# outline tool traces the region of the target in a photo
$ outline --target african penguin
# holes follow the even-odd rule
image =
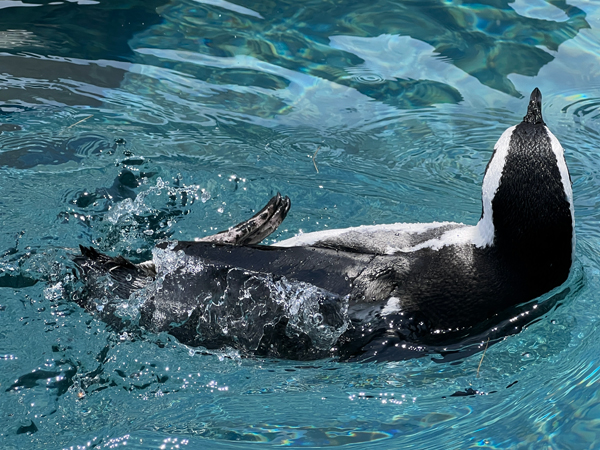
[[[482,215],[476,226],[447,222],[366,226],[306,233],[270,246],[256,245],[277,228],[289,210],[290,200],[277,195],[253,218],[219,234],[196,241],[159,242],[154,250],[154,260],[136,265],[121,257],[112,258],[84,246],[75,261],[89,287],[99,275],[111,277],[115,296],[129,300],[144,291],[138,323],[153,332],[167,331],[185,344],[215,348],[231,346],[245,353],[296,359],[312,359],[332,356],[346,360],[393,360],[459,349],[486,330],[488,337],[510,332],[501,326],[521,306],[566,282],[572,264],[575,238],[572,188],[562,146],[543,122],[540,90],[532,91],[524,121],[507,129],[499,138],[485,172],[482,188]],[[98,314],[93,288],[78,303]],[[109,321],[115,309],[105,308],[101,317]]]

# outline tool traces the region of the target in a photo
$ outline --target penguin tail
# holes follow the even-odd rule
[[[102,253],[91,247],[80,246],[81,255],[75,256],[73,260],[79,270],[80,277],[88,284],[99,277],[107,275],[114,281],[114,286],[111,290],[118,296],[122,298],[128,298],[132,291],[142,288],[152,279],[156,276],[155,265],[151,262],[146,262],[138,264],[134,264],[123,256],[112,257]]]

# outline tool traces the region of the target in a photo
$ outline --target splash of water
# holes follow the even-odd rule
[[[285,278],[229,267],[217,267],[186,255],[182,251],[174,252],[175,242],[164,249],[154,249],[153,253],[157,274],[156,279],[144,288],[133,293],[125,302],[128,308],[138,308],[141,324],[153,331],[169,331],[185,343],[214,347],[228,346],[251,352],[267,347],[277,354],[279,345],[285,345],[279,339],[289,342],[308,338],[312,347],[321,352],[328,351],[349,326],[348,311],[348,298],[343,298],[307,283],[292,281]]]
[[[120,202],[112,206],[105,216],[108,221],[114,225],[128,221],[137,215],[142,215],[153,211],[150,197],[155,196],[160,196],[164,192],[169,196],[185,195],[189,198],[198,199],[198,192],[201,188],[197,185],[183,186],[179,187],[175,186],[170,186],[170,181],[165,181],[160,177],[158,177],[155,185],[145,191],[141,192],[133,199],[127,198]],[[202,201],[205,202],[204,198],[204,190],[202,196]]]

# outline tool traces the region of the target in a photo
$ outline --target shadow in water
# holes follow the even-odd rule
[[[258,3],[247,0],[237,2],[259,14],[266,19],[246,18],[247,27],[229,36],[226,29],[209,28],[205,34],[205,46],[209,53],[222,55],[243,52],[254,52],[263,60],[297,71],[304,72],[353,87],[374,98],[384,95],[387,89],[397,95],[400,89],[416,83],[431,83],[427,80],[385,80],[386,87],[380,92],[367,83],[361,83],[348,77],[347,69],[364,63],[357,55],[331,48],[329,42],[331,36],[376,37],[384,34],[407,36],[431,45],[440,59],[453,65],[479,80],[482,84],[513,96],[522,97],[508,77],[511,73],[534,77],[543,66],[554,59],[553,53],[564,42],[575,37],[581,29],[590,28],[584,11],[561,0],[549,0],[548,4],[564,12],[566,21],[544,20],[522,16],[511,7],[511,0],[485,0],[454,2],[438,0],[408,0],[397,2],[382,0],[374,3],[358,1],[303,4],[301,8],[293,1],[264,2]],[[447,101],[457,101],[459,94],[450,86],[434,86],[447,96]],[[391,61],[390,64],[403,65],[404,61]],[[216,8],[205,6],[208,10]]]
[[[4,82],[0,94],[0,102],[15,100],[32,104],[53,102],[74,106],[100,106],[103,101],[97,97],[101,89],[119,87],[134,53],[127,42],[137,33],[160,22],[161,18],[155,9],[164,4],[166,0],[89,2],[84,3],[41,1],[13,2],[22,4],[3,7],[0,17],[0,48],[3,74],[9,74],[8,82]]]

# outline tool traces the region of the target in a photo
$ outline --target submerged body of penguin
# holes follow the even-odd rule
[[[310,359],[333,356],[343,359],[369,360],[400,359],[455,348],[483,330],[492,329],[512,309],[565,283],[571,268],[574,246],[574,218],[572,189],[563,149],[542,119],[540,91],[533,90],[524,121],[506,130],[497,142],[483,179],[481,220],[473,226],[449,222],[368,226],[303,234],[272,246],[256,245],[281,224],[290,207],[290,200],[277,195],[256,216],[222,233],[192,242],[162,242],[154,249],[154,261],[135,265],[121,257],[112,258],[82,246],[82,256],[75,258],[89,289],[81,305],[96,312],[94,295],[99,275],[108,275],[113,282],[112,290],[118,298],[129,299],[143,292],[138,323],[152,331],[167,331],[185,344],[215,348],[230,346],[252,354],[297,359]],[[103,319],[109,320],[116,308],[104,308]]]

